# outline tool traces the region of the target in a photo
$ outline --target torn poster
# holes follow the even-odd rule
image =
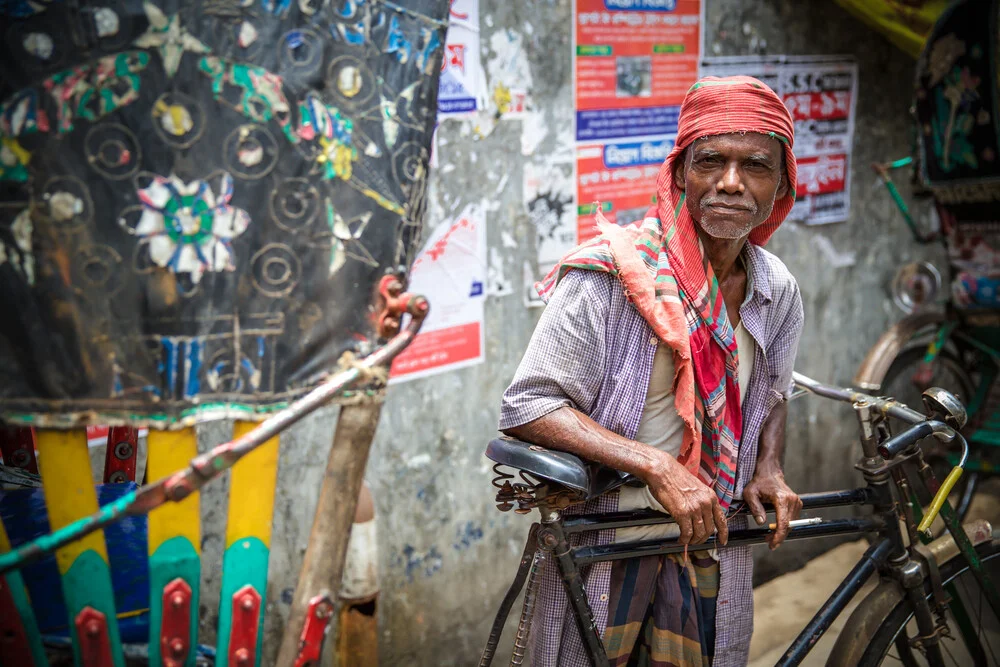
[[[484,360],[484,307],[487,265],[486,222],[482,207],[469,205],[455,221],[441,223],[432,232],[414,262],[410,275],[409,291],[428,297],[432,307],[421,331],[408,348],[396,358],[391,367],[390,383],[423,377],[480,363]]]
[[[847,219],[850,207],[850,166],[858,82],[857,62],[851,56],[792,56],[748,57],[740,56],[708,59],[702,64],[702,75],[724,76],[742,74],[756,77],[773,88],[784,101],[795,122],[795,152],[798,169],[797,200],[788,219],[813,225],[840,222]]]
[[[452,0],[449,23],[439,87],[438,106],[438,118],[469,115],[486,108],[488,103],[487,88],[480,55],[479,0]]]
[[[574,169],[571,159],[555,158],[539,164],[532,162],[526,163],[524,169],[523,190],[524,206],[533,227],[536,231],[537,255],[537,275],[528,264],[524,274],[524,302],[527,307],[537,307],[543,305],[533,286],[534,282],[546,274],[557,261],[577,244],[577,220],[573,181]]]

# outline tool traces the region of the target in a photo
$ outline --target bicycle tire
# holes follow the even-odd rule
[[[836,642],[826,663],[827,667],[875,667],[883,664],[888,657],[888,652],[898,635],[912,619],[912,611],[901,587],[895,581],[885,580],[861,602],[852,614]],[[939,567],[942,582],[946,585],[968,571],[968,565],[959,552]],[[993,560],[995,565],[1000,564],[1000,545],[989,540],[975,547],[983,565]],[[931,597],[931,583],[925,579],[924,586],[927,597]],[[890,658],[889,664],[900,665],[898,658]],[[998,665],[994,660],[991,665]]]

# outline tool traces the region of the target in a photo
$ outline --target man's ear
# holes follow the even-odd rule
[[[790,190],[789,185],[789,180],[784,169],[781,173],[775,196],[775,200],[781,199],[788,195]]]
[[[687,151],[683,152],[685,153],[680,154],[673,164],[673,176],[674,184],[679,190],[684,191],[686,183],[686,173]]]

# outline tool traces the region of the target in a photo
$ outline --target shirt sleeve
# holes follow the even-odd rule
[[[785,318],[778,328],[769,353],[769,362],[773,389],[787,400],[794,388],[792,377],[793,371],[804,323],[804,314],[800,292],[797,284],[793,279],[790,286],[782,295],[782,299],[787,301]]]
[[[502,398],[499,429],[504,430],[531,422],[561,407],[569,406],[588,414],[594,409],[605,372],[606,354],[606,327],[611,289],[615,279],[608,274],[572,269],[560,282],[544,310],[513,379]]]

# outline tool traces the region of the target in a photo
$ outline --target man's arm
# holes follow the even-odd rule
[[[613,290],[620,289],[616,279],[608,275],[584,271],[571,271],[560,282],[541,317],[511,384],[503,396],[499,429],[510,436],[547,447],[576,454],[585,459],[633,474],[647,483],[652,494],[678,521],[685,540],[700,543],[721,523],[720,539],[726,539],[725,523],[721,518],[715,493],[695,478],[671,456],[648,445],[630,440],[602,427],[586,415],[596,406],[604,375],[609,372],[606,349],[608,304]]]
[[[749,506],[758,524],[763,524],[766,516],[761,501],[766,500],[774,504],[777,529],[769,539],[771,549],[777,548],[788,535],[790,521],[798,518],[802,505],[801,501],[785,481],[782,468],[787,416],[787,398],[791,393],[794,364],[804,323],[804,318],[801,297],[797,286],[793,281],[779,298],[787,301],[785,317],[769,349],[772,378],[771,390],[781,395],[783,399],[773,407],[762,426],[758,442],[758,452],[754,476],[743,490],[743,499]]]
[[[775,514],[777,527],[775,533],[768,539],[771,550],[778,548],[787,536],[790,522],[798,517],[802,507],[802,502],[786,483],[783,475],[782,462],[785,440],[785,432],[787,413],[787,401],[783,400],[775,405],[762,427],[758,447],[758,454],[754,476],[743,490],[743,499],[749,506],[758,525],[764,523],[766,516],[761,500],[771,501],[775,509]]]
[[[625,438],[601,426],[589,417],[572,407],[562,407],[532,422],[504,430],[507,435],[549,448],[569,452],[584,458],[633,475],[645,481],[653,495],[673,517],[681,530],[680,541],[685,544],[701,544],[717,529],[719,543],[724,545],[729,537],[725,516],[720,507],[716,493],[693,475],[672,456],[649,445]]]

